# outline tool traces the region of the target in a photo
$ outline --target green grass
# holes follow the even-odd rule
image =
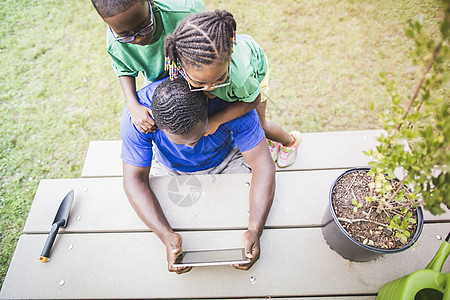
[[[5,0],[0,7],[0,112],[1,116],[0,133],[0,233],[0,285],[2,283],[40,180],[46,178],[79,178],[90,140],[119,139],[120,118],[124,101],[118,81],[111,68],[105,49],[105,26],[89,1]],[[271,119],[281,124],[288,130],[298,129],[304,132],[379,128],[379,113],[387,107],[389,100],[384,90],[377,82],[379,72],[385,70],[406,95],[415,81],[408,69],[411,65],[408,54],[413,44],[403,35],[407,20],[420,13],[424,14],[427,31],[437,34],[437,24],[441,9],[436,0],[410,1],[352,1],[326,0],[318,1],[216,0],[207,2],[207,9],[227,9],[235,15],[238,23],[238,31],[253,36],[265,50],[269,58],[271,75],[271,97],[268,114]],[[370,102],[374,102],[374,111],[369,110]]]
[[[271,118],[289,129],[299,128],[304,131],[321,131],[380,128],[377,122],[380,113],[386,106],[389,101],[385,92],[377,83],[379,73],[384,70],[395,80],[402,83],[403,91],[409,90],[413,82],[407,71],[411,64],[408,53],[413,44],[405,37],[404,30],[409,19],[420,13],[424,14],[427,28],[430,32],[436,32],[437,15],[442,11],[436,1],[339,1],[331,0],[309,1],[285,1],[283,6],[274,1],[243,1],[233,1],[234,6],[232,11],[237,18],[239,31],[253,36],[265,50],[268,56],[271,74]],[[208,8],[218,7],[227,9],[229,1],[219,1]],[[375,113],[369,110],[369,102],[374,102]]]

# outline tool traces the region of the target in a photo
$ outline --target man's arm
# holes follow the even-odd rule
[[[168,222],[164,214],[156,197],[151,189],[149,182],[149,177],[150,167],[136,167],[124,162],[123,163],[123,186],[128,199],[133,208],[139,217],[160,239],[166,246],[168,266],[169,271],[180,273],[188,272],[191,268],[174,268],[172,265],[176,259],[182,252],[182,240],[181,236],[173,231]]]
[[[136,92],[136,87],[135,78],[131,76],[120,76],[119,79],[124,95],[132,120],[138,130],[144,133],[153,132],[156,130],[155,123],[151,117],[151,110],[147,107],[140,104],[137,97]]]
[[[250,213],[248,231],[243,235],[245,249],[247,256],[252,259],[250,264],[237,265],[235,267],[239,269],[247,270],[258,260],[260,253],[260,237],[262,234],[266,220],[272,205],[275,189],[275,165],[270,155],[265,137],[264,137],[261,142],[255,147],[248,151],[242,153],[245,159],[252,169],[252,178],[249,199]]]

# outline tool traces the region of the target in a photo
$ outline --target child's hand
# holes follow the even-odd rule
[[[242,270],[247,270],[251,268],[255,262],[259,259],[260,255],[260,238],[258,234],[258,233],[249,230],[244,233],[243,238],[243,242],[244,244],[246,257],[250,259],[250,263],[244,264],[233,265],[234,268]]]
[[[154,132],[158,129],[154,121],[151,117],[152,112],[151,109],[143,105],[138,105],[132,107],[134,108],[130,108],[130,112],[131,118],[134,124],[138,130],[144,133]]]
[[[209,117],[208,122],[208,126],[206,132],[204,133],[204,137],[205,136],[212,134],[217,131],[218,127],[222,124],[218,119],[214,117],[216,115],[213,115]]]
[[[166,250],[168,265],[168,270],[171,272],[175,272],[178,274],[186,273],[192,269],[192,267],[173,267],[173,264],[176,260],[178,256],[182,254],[183,250],[182,249],[182,237],[177,233],[173,233],[171,237],[167,243],[166,244]]]

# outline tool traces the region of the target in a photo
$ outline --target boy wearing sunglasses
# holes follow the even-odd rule
[[[175,1],[165,0],[91,0],[98,13],[107,24],[107,52],[111,59],[114,71],[119,79],[132,120],[137,129],[144,133],[151,132],[156,129],[155,123],[150,116],[151,110],[139,103],[136,94],[136,84],[135,79],[141,71],[147,83],[167,77],[168,73],[164,69],[165,58],[164,53],[164,37],[174,31],[179,21],[191,14],[198,12],[205,11],[204,3],[200,0]]]

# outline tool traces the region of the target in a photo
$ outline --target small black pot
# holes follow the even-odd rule
[[[334,187],[341,177],[347,174],[358,171],[369,171],[369,168],[355,168],[347,171],[340,175],[332,184],[329,195],[329,203],[322,219],[322,232],[325,240],[330,247],[346,259],[353,261],[363,262],[372,260],[382,255],[392,253],[397,253],[405,250],[411,247],[418,239],[422,231],[424,220],[422,207],[417,207],[417,229],[411,241],[402,248],[389,250],[375,248],[364,244],[354,239],[343,227],[338,220],[332,205],[332,194]]]

